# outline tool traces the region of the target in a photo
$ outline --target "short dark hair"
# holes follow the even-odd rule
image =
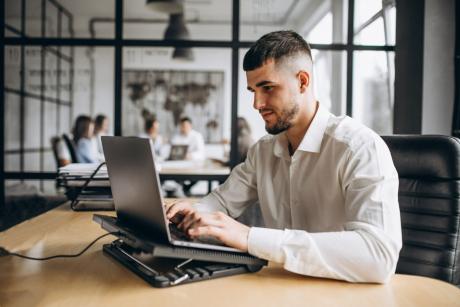
[[[244,57],[243,66],[244,71],[250,71],[261,67],[267,60],[272,59],[276,61],[282,58],[302,53],[308,55],[310,59],[312,59],[311,50],[307,42],[296,32],[288,30],[281,31],[277,31],[266,34],[256,41],[247,52]]]
[[[192,124],[192,122],[191,118],[190,118],[186,116],[182,117],[181,116],[180,123],[186,122],[190,122],[188,123]]]
[[[150,115],[146,117],[145,116],[144,128],[146,132],[152,128],[157,120],[156,115]]]

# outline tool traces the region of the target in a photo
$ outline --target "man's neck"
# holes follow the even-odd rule
[[[286,135],[288,139],[289,145],[288,147],[291,157],[297,149],[304,137],[309,128],[312,121],[315,116],[319,106],[319,104],[315,99],[315,102],[310,104],[312,107],[306,109],[304,113],[300,114],[299,118],[295,121],[298,122],[292,126],[287,130]]]

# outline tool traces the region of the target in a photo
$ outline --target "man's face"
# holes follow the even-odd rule
[[[294,123],[295,118],[299,111],[298,96],[295,91],[298,89],[298,81],[294,73],[290,72],[289,69],[283,69],[277,66],[273,60],[269,60],[262,66],[254,70],[246,72],[248,88],[254,95],[253,107],[258,110],[265,122],[265,128],[268,133],[273,134],[277,134],[290,128]]]
[[[188,135],[192,128],[191,123],[187,121],[184,121],[180,123],[180,130],[181,134],[186,135]]]

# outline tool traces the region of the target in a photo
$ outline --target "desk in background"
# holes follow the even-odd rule
[[[102,244],[111,242],[114,237],[107,237],[97,243],[79,258],[57,259],[43,262],[31,261],[13,257],[0,257],[0,306],[192,306],[374,306],[460,306],[460,290],[450,284],[437,280],[418,276],[400,275],[394,276],[390,283],[384,285],[372,284],[355,284],[339,281],[307,277],[288,272],[276,265],[272,265],[255,274],[240,275],[163,289],[154,288],[110,258],[102,254]],[[0,245],[12,251],[38,257],[57,254],[74,253],[80,250],[96,237],[104,233],[100,227],[92,221],[92,212],[73,212],[64,205],[45,214],[16,226],[0,234]]]
[[[226,180],[230,173],[230,169],[228,166],[224,166],[216,162],[210,160],[206,160],[197,164],[192,161],[166,161],[160,164],[161,166],[159,176],[161,181],[169,180],[184,181],[184,180],[197,181],[203,180],[208,182],[208,194],[212,189],[212,181],[217,181],[222,184]]]
[[[183,181],[188,180],[193,181],[197,181],[201,180],[208,181],[208,192],[211,192],[211,185],[212,181],[224,182],[230,174],[230,168],[219,163],[209,160],[203,161],[169,161],[157,162],[157,166],[159,170],[159,176],[161,181],[170,180]],[[79,187],[83,185],[88,177],[96,170],[99,164],[71,164],[60,169],[57,181],[57,186],[70,187]],[[105,188],[110,186],[106,166],[102,166],[98,173],[89,185],[91,187],[98,187]]]

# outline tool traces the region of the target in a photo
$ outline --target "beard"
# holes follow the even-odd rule
[[[275,124],[271,127],[265,126],[266,131],[270,134],[275,135],[276,135],[288,129],[292,126],[292,121],[295,116],[299,111],[299,105],[295,103],[293,103],[282,110],[281,114],[279,118]]]

